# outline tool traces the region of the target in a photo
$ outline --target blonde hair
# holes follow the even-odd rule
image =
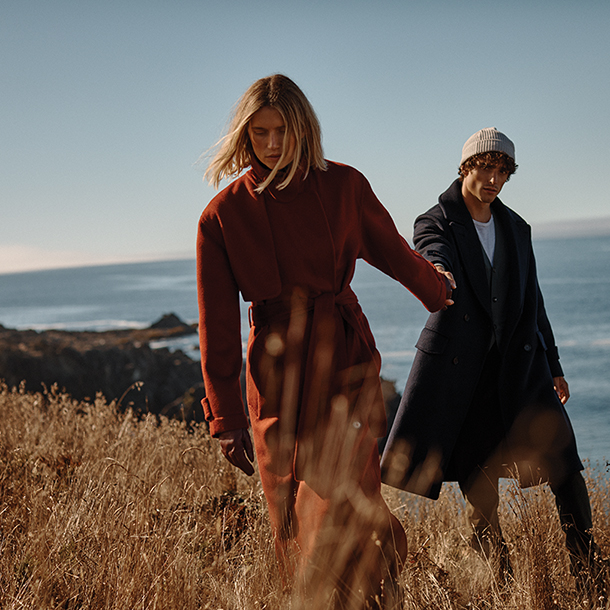
[[[282,117],[286,128],[286,143],[293,135],[297,144],[291,166],[287,175],[277,188],[282,189],[288,185],[294,176],[302,160],[305,165],[305,178],[311,168],[325,170],[326,164],[323,154],[320,125],[314,110],[301,89],[289,78],[279,73],[258,80],[251,85],[236,104],[227,133],[210,149],[216,151],[204,175],[204,179],[217,188],[223,178],[231,178],[238,175],[251,164],[254,155],[248,133],[248,125],[253,115],[262,108],[268,106],[278,111]],[[260,193],[271,183],[277,174],[286,154],[286,145],[280,159],[267,178],[255,189]]]

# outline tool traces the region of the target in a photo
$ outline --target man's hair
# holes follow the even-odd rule
[[[277,174],[287,151],[287,144],[293,135],[295,139],[296,145],[291,166],[286,176],[277,188],[282,189],[289,185],[301,162],[305,167],[305,177],[311,168],[326,169],[322,146],[320,125],[314,110],[301,89],[289,78],[278,73],[255,81],[246,91],[235,106],[227,133],[210,149],[216,151],[204,175],[216,189],[223,178],[229,179],[240,174],[243,170],[251,165],[254,154],[248,133],[248,125],[253,115],[263,107],[270,107],[278,111],[282,117],[286,128],[282,156],[267,178],[255,189],[260,193],[271,183]]]
[[[459,176],[461,182],[469,172],[476,168],[482,168],[484,169],[497,166],[503,171],[508,173],[508,181],[511,175],[515,173],[518,167],[513,158],[505,153],[496,151],[490,151],[473,155],[464,161],[460,166],[458,170]]]

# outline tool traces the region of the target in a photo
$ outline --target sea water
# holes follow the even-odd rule
[[[50,328],[73,330],[100,330],[149,326],[166,313],[174,313],[188,323],[197,321],[196,277],[195,260],[181,260],[54,270],[0,275],[0,323],[9,328],[44,330]],[[571,392],[567,408],[576,434],[581,457],[603,464],[610,454],[610,294],[610,237],[535,241],[539,280]],[[419,301],[398,284],[363,262],[359,262],[352,286],[357,294],[370,324],[382,357],[382,376],[395,382],[398,391],[402,392],[415,352],[414,346],[428,314]],[[194,358],[199,358],[195,339],[191,336],[171,343],[170,347],[179,347]],[[246,304],[242,306],[242,337],[245,346],[248,328]]]

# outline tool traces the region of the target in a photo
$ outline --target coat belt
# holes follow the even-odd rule
[[[266,326],[275,322],[287,322],[292,314],[303,313],[313,311],[314,315],[314,323],[326,315],[332,315],[335,306],[358,305],[357,296],[349,286],[337,294],[326,292],[313,297],[294,298],[291,304],[282,299],[252,304],[249,309],[249,320],[250,326],[259,327]],[[343,317],[358,331],[359,327],[356,317],[350,308],[341,308]]]

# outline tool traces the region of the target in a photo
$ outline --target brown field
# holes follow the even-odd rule
[[[280,588],[259,479],[242,475],[225,462],[203,426],[190,427],[176,420],[137,418],[98,397],[93,403],[76,401],[53,390],[39,395],[0,386],[0,609],[158,609],[269,610],[303,607]],[[391,607],[410,609],[512,609],[525,610],[610,608],[597,594],[578,594],[570,569],[552,496],[545,486],[523,491],[508,483],[501,505],[501,521],[510,550],[514,576],[505,587],[496,580],[494,566],[470,549],[460,494],[448,485],[436,503],[384,487],[386,500],[405,524],[410,546],[408,562],[401,576],[402,595]],[[607,464],[586,471],[594,513],[594,533],[604,555],[610,554],[610,488]],[[608,588],[610,577],[605,573],[600,588]]]

